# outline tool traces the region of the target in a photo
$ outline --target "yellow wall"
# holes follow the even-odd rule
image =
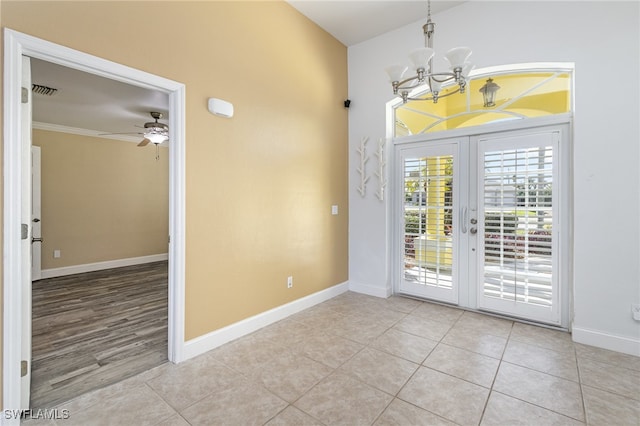
[[[168,219],[168,149],[161,148],[159,161],[155,161],[155,150],[153,146],[137,147],[136,143],[39,130],[33,130],[33,144],[41,147],[42,229],[42,269],[46,269],[157,254],[167,253]],[[61,251],[61,258],[54,258],[52,252],[57,249]]]
[[[347,112],[342,104],[347,95],[347,48],[284,2],[21,2],[1,1],[3,26],[186,84],[186,340],[348,280],[347,256],[348,180]],[[213,116],[205,108],[209,96],[230,100],[236,108],[232,120]],[[286,289],[286,276],[294,275],[294,288]],[[340,215],[331,216],[331,204],[340,205]]]

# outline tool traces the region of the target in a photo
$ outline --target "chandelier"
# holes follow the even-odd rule
[[[441,98],[457,93],[464,93],[467,83],[467,78],[474,65],[467,61],[472,52],[469,47],[459,47],[451,49],[445,56],[450,65],[450,71],[434,72],[432,67],[434,54],[433,41],[435,26],[431,19],[431,2],[428,0],[428,10],[427,21],[423,28],[425,39],[425,47],[415,49],[409,55],[415,74],[409,77],[404,77],[409,68],[405,65],[393,65],[386,68],[393,88],[393,93],[401,97],[404,103],[410,100],[431,100],[435,103]],[[416,98],[409,97],[409,91],[421,86],[428,86],[430,95],[426,97]],[[445,94],[441,94],[441,89],[443,85],[452,83],[458,86],[452,90],[448,90]]]

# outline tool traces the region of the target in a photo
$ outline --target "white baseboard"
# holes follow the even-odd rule
[[[636,339],[620,336],[610,334],[594,330],[572,326],[572,337],[573,341],[579,343],[597,347],[623,353],[638,356],[640,356],[640,339]]]
[[[41,278],[43,279],[83,273],[122,267],[168,260],[168,254],[166,253],[160,254],[122,259],[100,262],[57,268],[45,269],[41,271]]]
[[[317,304],[321,303],[348,291],[349,285],[345,282],[294,301],[222,328],[191,340],[185,342],[183,353],[180,361],[183,361],[197,356],[231,341],[251,333],[257,330]]]
[[[390,288],[384,287],[385,288],[365,284],[349,281],[349,290],[355,292],[367,295],[383,298],[387,298],[391,296],[392,292]]]

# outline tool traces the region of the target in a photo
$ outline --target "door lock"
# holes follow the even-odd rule
[[[474,227],[473,227],[469,229],[470,234],[475,235],[477,233],[477,229]]]
[[[477,224],[477,219],[473,218],[471,220],[470,218],[470,223],[474,225]]]

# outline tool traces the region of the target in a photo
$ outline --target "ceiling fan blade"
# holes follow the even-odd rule
[[[119,133],[101,133],[97,135],[99,136],[118,135],[141,135],[145,133],[137,132],[121,132]]]
[[[146,146],[147,145],[151,142],[148,138],[146,138],[142,140],[137,146],[142,147]]]

